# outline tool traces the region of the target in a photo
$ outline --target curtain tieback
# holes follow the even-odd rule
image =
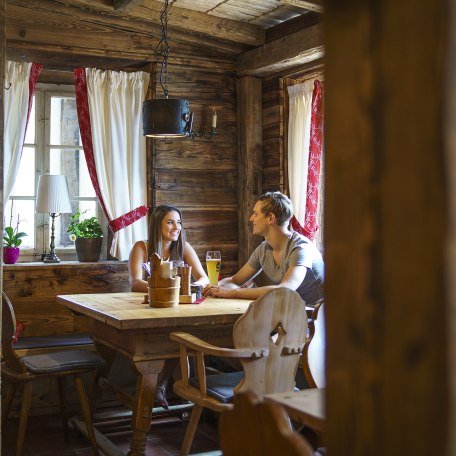
[[[139,207],[138,207],[127,213],[115,219],[111,220],[108,224],[112,231],[114,233],[130,225],[148,214],[148,207],[144,205]]]

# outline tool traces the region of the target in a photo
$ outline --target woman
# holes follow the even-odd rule
[[[132,291],[147,293],[148,284],[144,276],[143,264],[148,262],[151,254],[156,253],[163,259],[171,261],[181,261],[192,267],[192,275],[195,279],[194,284],[205,286],[210,282],[195,251],[186,240],[185,231],[182,225],[182,213],[174,206],[160,205],[153,210],[149,220],[149,244],[144,241],[139,241],[134,244],[129,257],[129,274],[130,286]],[[166,389],[168,381],[178,363],[177,359],[167,359],[162,371],[158,376],[155,399],[163,408],[168,409],[168,404],[166,398]]]

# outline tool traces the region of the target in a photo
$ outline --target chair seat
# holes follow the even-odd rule
[[[68,370],[84,370],[98,367],[104,362],[97,354],[84,350],[71,350],[67,351],[62,351],[39,355],[22,356],[23,361],[30,372],[35,374],[52,373]]]
[[[68,334],[64,334],[45,336],[41,336],[21,337],[14,345],[14,349],[18,350],[29,349],[61,347],[93,344],[91,337],[87,334],[70,333]]]
[[[206,379],[207,394],[212,397],[223,403],[229,403],[233,401],[234,397],[234,389],[244,377],[244,373],[241,371],[239,372],[233,372],[207,376]],[[189,379],[189,383],[193,386],[199,388],[199,382],[197,377],[193,377]]]

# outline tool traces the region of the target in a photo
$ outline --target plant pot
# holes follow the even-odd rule
[[[3,262],[6,264],[14,264],[18,261],[19,257],[20,251],[19,247],[3,247]]]
[[[102,237],[98,238],[77,238],[75,241],[75,245],[78,258],[79,262],[97,262],[100,256],[102,243]]]

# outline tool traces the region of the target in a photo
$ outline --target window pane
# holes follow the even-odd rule
[[[26,133],[25,140],[25,144],[35,144],[35,112],[35,96],[33,96],[32,102],[32,106],[28,123]]]
[[[12,192],[12,196],[35,196],[35,147],[24,147],[18,173],[16,177]]]
[[[71,197],[76,197],[80,196],[87,197],[95,197],[95,193],[89,176],[84,154],[82,149],[76,149],[72,150],[64,149],[50,149],[50,174],[64,174],[67,178],[69,192]]]
[[[19,214],[19,231],[27,233],[26,237],[22,238],[22,243],[20,246],[21,249],[34,248],[35,244],[35,230],[34,226],[35,220],[35,200],[12,200],[10,199],[6,205],[4,214],[4,222],[5,226],[12,226],[15,230]],[[10,211],[12,206],[12,212]]]
[[[61,214],[61,216],[55,219],[55,244],[56,248],[67,247],[73,247],[74,243],[69,239],[69,233],[66,232],[68,226],[70,222],[70,218],[71,214]],[[73,202],[72,200],[72,205],[73,213],[79,208],[81,212],[88,211],[83,214],[83,219],[89,218],[96,215],[96,201],[79,201]]]
[[[92,182],[89,175],[87,164],[83,150],[79,155],[79,197],[96,197],[95,191],[93,187]]]
[[[50,125],[51,129],[50,134],[50,143],[53,145],[81,145],[80,138],[75,97],[61,97],[53,96],[51,99]]]

